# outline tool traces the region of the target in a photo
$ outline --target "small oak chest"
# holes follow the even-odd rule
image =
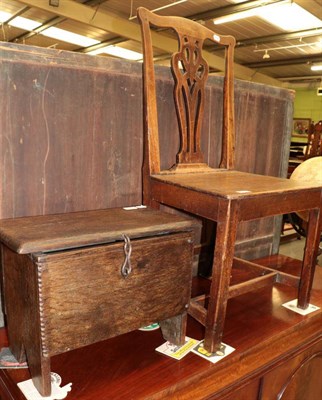
[[[190,298],[193,249],[193,224],[191,220],[147,208],[112,209],[0,220],[0,233],[4,286],[4,292],[10,349],[20,363],[26,358],[35,386],[44,397],[50,395],[50,357],[58,354],[137,329],[153,322],[159,322],[165,339],[178,344],[183,343],[185,333],[186,313]]]

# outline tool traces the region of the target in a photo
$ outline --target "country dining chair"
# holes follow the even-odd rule
[[[321,203],[321,186],[274,177],[241,172],[234,169],[234,146],[235,141],[234,122],[233,55],[235,40],[232,36],[222,36],[196,22],[180,17],[159,16],[142,7],[138,9],[138,18],[141,26],[144,61],[143,67],[144,89],[144,119],[145,127],[143,177],[143,203],[158,208],[161,204],[166,205],[216,222],[216,236],[210,289],[209,293],[191,300],[188,313],[206,327],[204,347],[212,353],[220,349],[224,326],[227,302],[231,298],[276,282],[288,284],[298,288],[298,307],[303,309],[308,308],[318,246]],[[233,257],[238,222],[251,220],[293,212],[299,210],[309,210],[309,220],[305,251],[300,278],[270,269],[265,269],[254,263]],[[176,157],[176,164],[168,170],[161,170],[160,161],[156,90],[152,40],[154,33],[151,26],[163,29],[173,29],[178,39],[178,50],[173,53],[171,60],[171,68],[174,81],[174,97],[180,136],[180,147]],[[201,127],[205,100],[205,86],[209,68],[202,54],[205,40],[225,47],[225,67],[223,97],[222,153],[219,168],[211,168],[206,162],[200,146]],[[261,271],[254,279],[230,286],[230,279],[233,263],[235,268],[244,268]]]

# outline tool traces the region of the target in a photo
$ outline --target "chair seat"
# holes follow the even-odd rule
[[[156,180],[165,183],[178,186],[187,189],[228,199],[241,199],[256,196],[275,194],[295,193],[302,190],[314,190],[321,189],[321,185],[316,183],[299,181],[294,181],[286,179],[269,176],[255,174],[229,170],[214,170],[210,172],[178,174],[172,173],[168,173],[153,175],[151,180]]]

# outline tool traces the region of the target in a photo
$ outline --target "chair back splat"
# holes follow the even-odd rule
[[[203,56],[202,51],[205,41],[209,40],[216,45],[225,46],[225,71],[223,97],[223,117],[222,152],[220,168],[229,169],[234,169],[234,104],[233,81],[233,55],[235,40],[232,36],[219,36],[209,29],[191,20],[185,20],[179,17],[168,17],[156,15],[141,6],[138,10],[138,17],[141,23],[144,60],[144,105],[146,113],[145,128],[145,173],[152,175],[160,173],[160,158],[155,77],[153,59],[152,33],[150,27],[171,28],[176,32],[178,40],[178,50],[172,54],[171,63],[171,69],[175,83],[174,96],[180,136],[180,147],[176,157],[176,164],[169,170],[173,172],[182,172],[209,168],[205,162],[200,146],[200,140],[205,98],[205,87],[209,71],[208,63]]]

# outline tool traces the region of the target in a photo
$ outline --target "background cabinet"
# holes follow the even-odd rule
[[[273,399],[282,400],[318,400],[322,394],[322,381],[321,377],[322,365],[322,339],[318,343],[314,344],[297,355],[282,363],[269,372],[264,376],[261,400],[269,400]]]

